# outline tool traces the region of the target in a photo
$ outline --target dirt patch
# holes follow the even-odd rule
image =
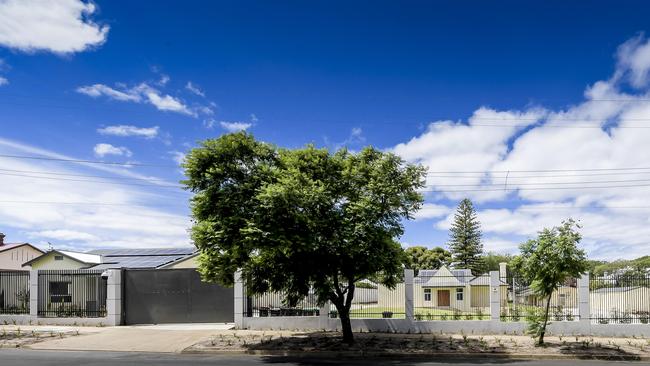
[[[74,336],[79,335],[79,331],[51,331],[29,330],[24,330],[18,327],[19,328],[10,329],[4,328],[0,329],[0,348],[17,348],[26,346],[47,340],[56,339],[61,339]]]
[[[311,333],[268,331],[228,331],[219,333],[187,349],[186,352],[253,352],[257,353],[300,352],[331,352],[369,354],[407,354],[411,355],[424,354],[488,354],[508,356],[513,355],[543,355],[547,357],[561,357],[570,356],[584,358],[598,357],[623,358],[650,358],[650,340],[637,338],[608,338],[568,336],[548,337],[545,347],[535,346],[534,340],[528,336],[489,335],[392,334],[378,333],[355,333],[355,345],[348,345],[341,342],[341,334],[336,332],[315,332]]]

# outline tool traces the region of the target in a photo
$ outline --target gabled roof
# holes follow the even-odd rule
[[[43,251],[29,243],[5,243],[2,245],[0,245],[0,252],[6,251],[12,249],[18,248],[24,246],[28,246],[42,253],[43,253]]]
[[[62,255],[80,263],[87,266],[93,266],[97,264],[101,263],[101,256],[92,254],[78,252],[59,250],[51,250],[25,263],[21,266],[26,266],[30,265],[35,262],[41,260],[43,257],[51,255]]]
[[[474,278],[471,273],[471,270],[467,269],[449,269],[445,266],[444,266],[437,270],[420,270],[417,277],[414,278],[414,282],[423,286],[430,287],[460,287],[464,286]]]

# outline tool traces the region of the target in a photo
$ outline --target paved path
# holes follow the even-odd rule
[[[421,360],[395,359],[366,359],[351,361],[334,359],[270,357],[250,356],[246,355],[220,356],[136,353],[110,352],[83,352],[45,351],[6,349],[0,349],[0,365],[5,366],[30,366],[34,365],[61,366],[79,365],[90,366],[121,365],[161,365],[165,366],[188,365],[241,366],[256,366],[263,365],[286,366],[331,365],[350,365],[377,366],[381,365],[404,366],[443,366],[448,365],[459,366],[482,365],[531,366],[549,365],[554,366],[603,366],[607,365],[636,366],[649,366],[650,363],[634,362],[580,361],[576,360],[556,361],[547,360],[543,361],[483,360],[476,361],[456,359],[450,362],[445,361],[433,362]]]
[[[99,331],[84,333],[80,335],[67,338],[49,340],[31,345],[30,349],[49,350],[92,351],[152,352],[177,353],[190,346],[208,338],[220,330],[230,329],[231,325],[184,325],[141,326],[134,326],[103,328]]]

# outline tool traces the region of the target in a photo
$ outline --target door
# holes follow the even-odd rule
[[[234,321],[234,292],[232,288],[225,288],[215,284],[202,282],[198,273],[195,269],[181,269],[165,270],[124,270],[124,302],[125,324],[187,323],[218,323]]]
[[[448,290],[438,290],[437,292],[438,306],[442,307],[446,307],[450,306],[450,291]]]

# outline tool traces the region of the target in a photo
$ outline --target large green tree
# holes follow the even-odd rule
[[[482,234],[476,212],[471,201],[466,198],[461,201],[454,216],[454,220],[450,229],[450,234],[449,247],[452,254],[452,259],[455,266],[461,268],[471,269],[475,275],[480,274],[482,269],[482,262],[481,257],[483,253]]]
[[[350,311],[357,281],[367,278],[393,288],[403,273],[404,253],[396,239],[403,233],[403,220],[412,218],[413,213],[420,208],[423,199],[418,190],[424,186],[425,168],[407,164],[395,155],[368,147],[355,154],[343,149],[333,153],[310,145],[300,149],[285,149],[255,140],[252,135],[241,132],[204,141],[188,154],[184,166],[187,179],[184,183],[194,194],[191,205],[194,222],[191,233],[193,241],[200,251],[199,269],[204,279],[228,285],[233,283],[234,272],[240,268],[250,295],[273,291],[285,293],[288,304],[293,304],[313,291],[320,303],[332,301],[341,319],[344,341],[353,342]]]
[[[530,284],[531,288],[537,296],[546,300],[546,305],[540,320],[536,317],[532,317],[529,330],[531,334],[538,338],[538,344],[543,346],[548,320],[550,303],[552,294],[570,278],[577,278],[586,272],[589,266],[585,252],[577,247],[581,239],[581,234],[577,231],[580,227],[573,219],[565,220],[560,227],[546,228],[541,231],[536,239],[531,239],[520,246],[521,253],[512,262],[513,267],[522,275],[525,282]]]
[[[445,265],[449,265],[451,261],[451,253],[443,248],[439,247],[435,247],[431,249],[423,246],[415,246],[411,247],[408,247],[405,251],[407,258],[407,266],[415,271],[416,276],[421,269],[438,269]]]

